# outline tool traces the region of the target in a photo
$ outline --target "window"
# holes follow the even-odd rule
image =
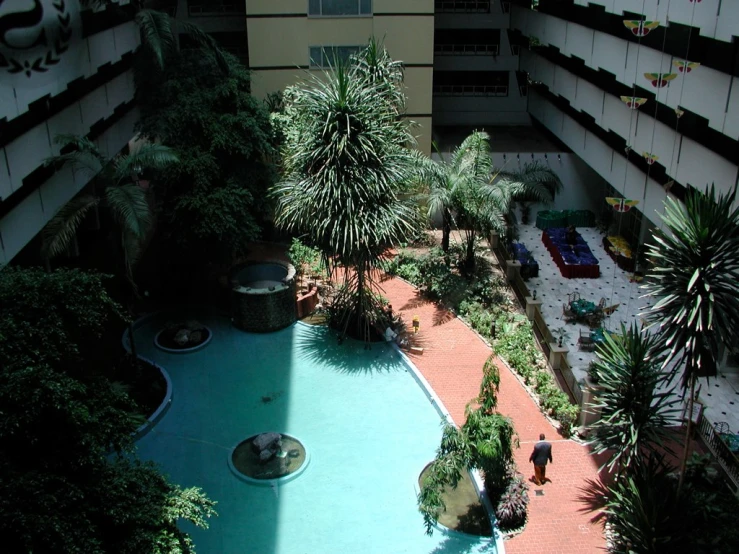
[[[308,15],[317,16],[347,16],[368,15],[372,15],[372,0],[309,0],[308,7]]]
[[[325,68],[336,65],[336,61],[347,61],[353,55],[359,52],[364,47],[360,46],[315,46],[310,48],[310,67],[315,68]]]

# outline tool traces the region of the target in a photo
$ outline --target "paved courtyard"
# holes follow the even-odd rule
[[[619,331],[621,324],[629,325],[634,322],[640,323],[652,300],[644,297],[645,292],[639,283],[630,282],[630,274],[621,270],[607,254],[602,245],[602,235],[596,228],[578,228],[600,265],[600,277],[596,279],[575,278],[571,279],[563,277],[543,243],[541,230],[532,225],[519,225],[519,241],[523,242],[538,262],[540,268],[539,277],[527,280],[529,291],[537,290],[537,297],[543,301],[541,308],[544,318],[551,330],[564,326],[570,334],[565,343],[569,348],[568,359],[578,380],[585,378],[589,363],[596,358],[594,353],[580,351],[577,344],[580,332],[588,332],[587,324],[565,324],[562,313],[562,305],[568,303],[568,294],[579,293],[583,299],[597,303],[604,297],[606,306],[619,305],[615,312],[604,321],[605,328],[612,331]],[[721,372],[718,377],[707,382],[705,378],[700,381],[700,401],[706,406],[705,415],[710,422],[727,422],[733,432],[739,433],[739,374]]]

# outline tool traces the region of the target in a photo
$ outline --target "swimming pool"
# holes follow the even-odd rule
[[[432,537],[426,536],[416,505],[416,484],[420,472],[433,457],[441,435],[440,416],[396,350],[382,343],[365,350],[362,343],[346,340],[339,346],[330,331],[300,323],[269,335],[244,333],[232,327],[225,317],[200,318],[213,332],[213,339],[205,349],[184,356],[165,353],[154,348],[152,339],[158,330],[156,319],[143,324],[136,330],[140,354],[157,362],[169,372],[173,387],[173,399],[168,414],[137,444],[140,457],[157,461],[173,481],[184,487],[199,486],[216,502],[219,516],[211,520],[209,531],[185,527],[191,533],[199,554],[326,554],[350,552],[361,554],[496,552],[495,543],[436,531]],[[274,486],[257,486],[238,479],[229,469],[228,460],[233,448],[247,438],[265,432],[287,433],[301,441],[310,454],[310,463],[298,478]]]

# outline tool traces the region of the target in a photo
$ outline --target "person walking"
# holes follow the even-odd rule
[[[550,443],[545,441],[545,436],[542,432],[539,437],[539,442],[537,442],[531,455],[529,461],[533,462],[535,471],[535,481],[538,486],[542,486],[546,480],[546,468],[547,462],[553,462],[551,451],[552,447]]]

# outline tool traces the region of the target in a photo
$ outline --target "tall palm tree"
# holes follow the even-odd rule
[[[498,177],[506,183],[513,200],[521,205],[523,213],[531,203],[551,204],[556,193],[561,192],[563,185],[561,179],[553,170],[543,163],[537,161],[530,163],[525,163],[523,167],[517,171],[509,172],[501,172]]]
[[[423,178],[428,186],[427,200],[429,216],[440,214],[442,218],[442,249],[447,253],[449,246],[449,238],[454,224],[462,228],[465,236],[466,250],[465,266],[471,270],[474,266],[474,245],[477,234],[495,231],[502,235],[506,233],[509,224],[513,221],[512,210],[514,201],[551,203],[555,192],[562,189],[561,179],[551,169],[539,163],[526,164],[522,170],[515,172],[506,172],[493,166],[488,133],[475,130],[452,153],[448,161],[443,160],[433,163],[425,170]]]
[[[505,215],[509,210],[509,197],[505,195],[501,189],[494,193],[490,189],[494,171],[487,132],[475,131],[466,138],[459,147],[455,148],[448,160],[433,161],[426,165],[421,178],[426,181],[428,192],[427,200],[429,217],[439,213],[442,218],[442,249],[448,253],[450,236],[453,225],[464,229],[467,250],[466,265],[471,268],[474,264],[474,244],[477,233],[492,229],[502,232],[505,227]]]
[[[329,273],[335,276],[337,265],[352,269],[344,273],[346,297],[340,320],[345,333],[350,321],[356,322],[358,336],[369,337],[370,323],[366,315],[374,306],[372,270],[376,269],[382,253],[391,245],[407,240],[417,228],[418,208],[401,196],[416,170],[419,156],[405,146],[414,142],[407,123],[399,117],[399,106],[395,87],[388,87],[388,80],[368,78],[370,62],[361,53],[349,63],[341,62],[319,77],[310,74],[305,82],[287,89],[285,96],[285,130],[283,179],[272,190],[277,203],[276,223],[286,230],[306,235],[310,243],[322,249]],[[391,59],[384,53],[379,60],[386,64]]]
[[[148,170],[162,169],[178,161],[177,156],[166,146],[155,144],[140,144],[127,155],[120,155],[110,159],[105,157],[94,143],[87,138],[61,134],[54,139],[65,150],[71,147],[71,151],[48,159],[45,164],[59,167],[70,166],[76,171],[84,171],[86,179],[93,178],[92,192],[75,197],[61,208],[42,230],[42,256],[48,266],[51,259],[67,251],[72,242],[81,223],[89,212],[100,205],[109,209],[117,226],[117,246],[121,254],[125,276],[131,285],[131,290],[136,291],[132,269],[141,255],[143,243],[150,230],[152,219],[152,210],[145,191],[138,183],[140,174]],[[129,337],[135,357],[132,329],[129,328]]]
[[[600,412],[601,418],[590,426],[593,438],[588,442],[594,446],[594,456],[610,452],[610,459],[603,465],[610,470],[616,467],[620,471],[640,462],[648,453],[657,451],[667,437],[667,428],[674,419],[676,410],[672,409],[671,393],[663,387],[670,378],[662,372],[662,363],[665,357],[655,335],[640,331],[635,323],[628,329],[622,324],[620,337],[614,338],[606,334],[604,343],[598,350],[598,359],[595,363],[594,369],[599,385],[598,399],[590,406]]]
[[[715,376],[721,345],[731,345],[735,340],[734,333],[739,327],[739,209],[735,207],[737,187],[727,194],[717,193],[712,184],[705,192],[689,189],[683,205],[670,197],[666,202],[664,214],[660,215],[665,227],[655,233],[654,244],[648,245],[648,254],[654,263],[646,282],[648,294],[659,299],[648,311],[648,318],[660,333],[660,338],[669,351],[665,364],[674,360],[676,370],[683,367],[681,384],[684,392],[689,389],[688,414],[692,415],[695,384],[699,376]],[[682,487],[689,450],[692,417],[688,417],[684,450],[680,474],[680,487]]]

